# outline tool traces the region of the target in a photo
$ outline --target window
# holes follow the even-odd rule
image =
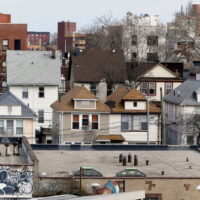
[[[137,45],[137,35],[133,35],[132,38],[132,45]]]
[[[133,102],[133,107],[137,107],[137,102]]]
[[[8,51],[8,40],[3,40],[2,43],[2,50],[4,53],[7,49]]]
[[[165,95],[166,95],[172,91],[173,90],[173,86],[172,88],[173,85],[172,82],[166,82],[165,85]]]
[[[121,124],[121,130],[124,131],[146,131],[147,129],[147,116],[145,115],[122,115]]]
[[[98,115],[92,115],[92,129],[98,129]]]
[[[129,131],[133,129],[132,124],[132,116],[130,115],[122,115],[121,128],[122,131]]]
[[[152,46],[153,45],[157,46],[158,44],[158,36],[147,36],[147,45]]]
[[[2,72],[5,73],[6,73],[6,62],[2,62]]]
[[[12,112],[12,106],[10,105],[6,108],[8,108],[8,114],[11,114]]]
[[[16,134],[23,134],[23,120],[16,120]]]
[[[131,54],[131,61],[133,61],[131,62],[136,61],[137,57],[137,53],[132,52],[134,53]]]
[[[0,120],[0,134],[4,134],[4,120]]]
[[[142,131],[142,130],[146,131],[147,129],[147,116],[145,115],[134,115],[133,118],[133,129],[136,130]]]
[[[23,87],[22,96],[22,98],[28,98],[28,87]]]
[[[38,113],[38,123],[44,123],[44,110],[39,110]]]
[[[21,40],[17,39],[15,40],[14,41],[14,50],[21,50]]]
[[[82,118],[82,126],[85,127],[89,126],[89,115],[83,115]]]
[[[141,90],[140,88],[141,92],[142,93],[147,95],[148,93],[148,82],[142,82],[141,85]]]
[[[158,53],[147,53],[147,61],[152,62],[159,62]]]
[[[150,82],[149,85],[149,95],[153,96],[156,95],[156,86],[155,82]]]
[[[187,145],[193,145],[194,143],[194,136],[187,136]]]
[[[14,134],[14,124],[13,120],[7,120],[7,134],[12,135]]]
[[[79,129],[79,115],[73,115],[73,118],[72,129]]]
[[[90,86],[90,90],[95,96],[97,92],[96,84],[92,83]]]
[[[39,98],[44,98],[44,87],[39,87]]]
[[[107,84],[107,96],[111,94],[113,91],[113,85],[111,84]]]

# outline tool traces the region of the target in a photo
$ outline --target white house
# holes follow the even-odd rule
[[[137,144],[146,144],[149,137],[149,143],[154,144],[158,144],[161,142],[159,122],[160,109],[150,102],[139,92],[135,89],[129,89],[121,85],[118,89],[109,96],[108,96],[106,104],[110,106],[111,110],[109,124],[109,134],[119,134],[124,137],[126,142],[129,142]],[[148,125],[149,127],[149,134],[148,131]],[[148,117],[148,112],[149,114],[149,120]]]
[[[164,98],[165,104],[165,122],[166,134],[168,137],[168,144],[178,144],[185,145],[196,144],[198,139],[199,129],[198,127],[200,122],[199,113],[200,115],[200,81],[196,80],[187,80]]]
[[[46,128],[50,128],[52,124],[52,110],[50,106],[52,103],[58,99],[58,94],[59,86],[61,82],[61,53],[53,51],[13,51],[9,50],[11,51],[7,51],[7,84],[11,92],[15,95],[35,112],[38,116],[38,120],[36,124],[36,130],[38,130],[42,127]]]
[[[8,137],[20,137],[25,136],[31,144],[35,143],[35,125],[37,117],[37,115],[28,107],[14,95],[10,92],[9,91],[5,91],[1,96],[0,94],[0,136],[3,137],[7,136]]]
[[[160,101],[161,99],[161,88],[162,90],[162,96],[164,96],[171,92],[174,89],[180,85],[183,81],[183,64],[181,63],[157,63],[143,62],[136,66],[132,66],[135,64],[133,63],[127,63],[127,67],[129,72],[129,79],[134,81],[133,82],[135,83],[136,87],[141,93],[145,93],[150,101]]]

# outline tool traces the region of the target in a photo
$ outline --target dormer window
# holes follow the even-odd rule
[[[73,99],[74,101],[74,108],[77,109],[89,109],[93,110],[96,109],[96,101],[98,100],[94,99]]]
[[[84,100],[80,103],[83,105],[90,105],[90,101]]]
[[[137,102],[133,102],[133,107],[137,107]]]

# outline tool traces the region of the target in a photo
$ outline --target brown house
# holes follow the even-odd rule
[[[97,134],[102,133],[108,130],[109,120],[109,116],[110,108],[103,103],[98,100],[96,96],[84,87],[76,86],[71,90],[61,97],[58,101],[54,102],[51,106],[53,110],[53,143],[64,144],[68,142],[92,142],[95,138]]]

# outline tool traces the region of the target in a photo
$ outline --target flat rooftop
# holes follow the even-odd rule
[[[35,153],[39,161],[39,169],[40,173],[47,173],[47,176],[59,176],[64,173],[67,177],[67,174],[72,175],[74,171],[79,170],[81,166],[85,166],[94,167],[98,171],[102,173],[106,177],[113,177],[118,172],[125,169],[131,167],[136,168],[145,173],[147,177],[200,177],[200,152],[193,150],[163,150],[121,151],[105,151],[87,150],[83,151],[63,150],[34,150]],[[127,162],[127,166],[122,166],[122,163],[119,163],[119,154],[121,153],[124,155],[128,156],[129,152],[132,156],[132,162],[130,163]],[[138,155],[138,166],[133,166],[133,159],[134,155]],[[146,166],[146,160],[149,160],[149,164],[150,165]],[[165,172],[164,176],[160,174],[162,170]],[[188,161],[185,160],[188,158]]]

